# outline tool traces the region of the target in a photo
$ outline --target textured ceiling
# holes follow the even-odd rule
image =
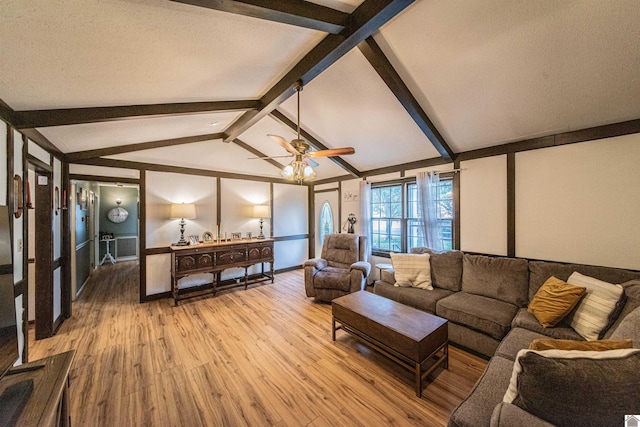
[[[456,153],[534,137],[640,118],[640,3],[636,0],[519,1],[489,0],[480,2],[417,0],[376,32],[374,38],[421,107]],[[208,101],[258,100],[327,35],[319,31],[162,0],[70,0],[58,2],[0,0],[0,98],[14,110],[69,108]],[[301,95],[301,127],[329,148],[353,146],[357,153],[342,158],[361,172],[383,167],[439,157],[438,152],[356,47],[306,85]],[[243,112],[222,112],[134,119],[37,129],[64,153],[225,131]],[[262,160],[248,160],[255,155],[235,144],[215,140],[117,155],[112,158],[273,177],[279,176],[278,168]],[[285,155],[285,151],[265,136],[270,132],[292,140],[294,131],[268,116],[238,136],[240,140],[267,155]],[[348,174],[329,159],[319,159],[318,180]],[[351,13],[362,1],[317,0],[312,2]],[[297,120],[295,97],[291,97],[277,108],[292,121]],[[291,159],[274,159],[283,164]]]

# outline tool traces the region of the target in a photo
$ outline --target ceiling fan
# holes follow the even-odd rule
[[[282,146],[289,154],[285,156],[274,156],[265,158],[272,158],[295,157],[293,161],[282,170],[282,177],[302,183],[305,179],[310,180],[314,178],[316,174],[313,168],[319,165],[311,158],[337,156],[354,154],[356,149],[349,147],[312,151],[311,146],[300,136],[300,93],[303,89],[302,82],[298,81],[294,87],[297,93],[297,138],[289,142],[281,136],[269,134],[267,136]]]

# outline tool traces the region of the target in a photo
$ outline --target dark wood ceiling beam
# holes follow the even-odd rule
[[[210,134],[199,135],[161,140],[115,146],[108,147],[97,149],[80,151],[67,153],[65,157],[68,162],[72,162],[80,160],[95,158],[132,152],[145,150],[179,145],[192,143],[219,139],[223,139],[225,133],[214,133]]]
[[[1,99],[0,100],[0,118],[4,121],[9,124],[12,124],[14,120],[14,115],[15,113],[13,109]]]
[[[332,157],[327,157],[354,177],[361,177],[362,175],[360,171],[340,157],[336,156]],[[297,124],[290,119],[277,109],[271,112],[270,116],[281,123],[295,131],[297,131]],[[300,131],[302,137],[316,150],[326,150],[328,148],[305,130],[301,128]]]
[[[348,21],[349,14],[324,6],[300,0],[240,0],[236,1],[226,0],[171,0],[176,2],[247,16],[278,22],[335,34],[341,33]]]
[[[339,35],[329,34],[301,60],[260,99],[260,106],[257,110],[247,111],[226,130],[228,136],[224,142],[232,141],[279,106],[283,102],[295,93],[294,86],[298,80],[307,85],[314,78],[336,62],[344,55],[412,3],[415,0],[365,0],[350,16],[350,23]]]
[[[19,129],[82,124],[120,120],[131,118],[150,117],[157,116],[194,114],[212,112],[245,111],[259,108],[260,103],[256,100],[243,100],[239,101],[224,101],[181,103],[137,105],[123,106],[99,107],[41,110],[23,110],[14,112],[14,127]]]
[[[284,169],[284,166],[275,160],[270,158],[266,158],[267,155],[258,150],[244,142],[236,138],[232,142],[249,152],[274,166],[280,170]]]
[[[256,175],[251,175],[194,168],[177,166],[130,161],[126,161],[120,160],[99,158],[101,159],[89,159],[81,160],[75,163],[80,164],[119,168],[143,170],[172,173],[187,175],[193,175],[243,180],[254,181],[293,184],[289,181],[287,181],[282,178],[267,177]],[[300,185],[311,185],[308,182],[304,182]]]
[[[358,45],[359,49],[418,126],[444,159],[449,160],[455,159],[456,154],[448,145],[443,137],[429,118],[404,82],[379,46],[372,37],[369,37]]]

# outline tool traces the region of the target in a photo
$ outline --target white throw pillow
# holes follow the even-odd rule
[[[586,291],[585,295],[577,306],[570,325],[575,331],[587,340],[597,340],[599,335],[608,324],[609,319],[622,295],[624,288],[620,285],[616,285],[574,272],[567,281],[567,283],[578,286],[585,287]]]
[[[430,264],[430,254],[420,254],[390,253],[391,256],[396,282],[393,286],[406,287],[416,287],[429,290],[433,290],[431,281]]]

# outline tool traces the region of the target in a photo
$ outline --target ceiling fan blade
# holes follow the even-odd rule
[[[283,138],[277,135],[268,134],[267,136],[271,138],[273,140],[277,142],[286,150],[291,153],[295,155],[298,155],[299,153],[290,143]]]
[[[313,160],[305,156],[305,158],[303,160],[304,162],[313,167],[315,167],[319,166],[319,164]]]
[[[345,147],[343,148],[331,149],[323,150],[307,153],[308,157],[318,157],[337,156],[355,154],[355,149],[351,147]]]

